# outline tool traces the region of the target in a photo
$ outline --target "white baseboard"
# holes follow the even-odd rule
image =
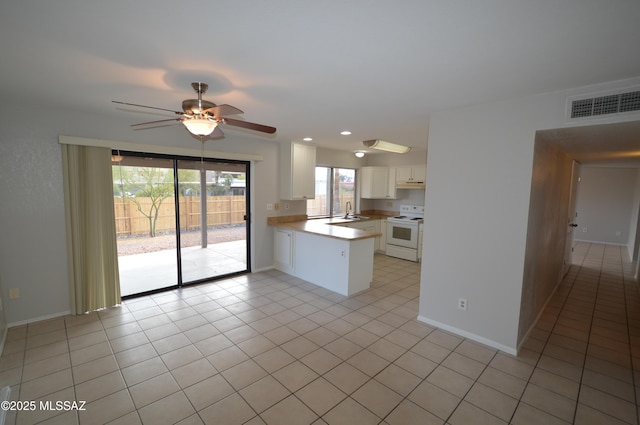
[[[417,320],[439,328],[444,330],[469,339],[485,345],[494,348],[512,355],[517,356],[517,349],[498,343],[494,341],[469,332],[436,321],[419,315]]]
[[[598,244],[616,246],[622,246],[626,247],[627,245],[628,244],[621,243],[607,242],[590,240],[576,239],[573,240],[576,242]]]
[[[54,313],[49,315],[41,316],[20,321],[12,322],[7,325],[8,328],[19,326],[36,322],[47,320],[63,316],[69,315],[72,313],[69,311],[63,311],[65,312]]]
[[[538,313],[537,317],[536,317],[523,337],[518,344],[518,351],[523,344],[527,342],[527,340],[531,333],[535,328],[548,306],[549,303],[552,299],[556,293],[562,282],[565,277],[561,277],[560,279],[545,302],[543,306]]]
[[[275,267],[273,266],[266,266],[268,267],[264,267],[257,269],[252,270],[252,273],[255,273],[267,271],[275,269]]]

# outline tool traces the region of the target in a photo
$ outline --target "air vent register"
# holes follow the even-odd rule
[[[616,114],[640,111],[640,90],[627,92],[574,100],[571,102],[570,119],[600,116],[611,114]]]

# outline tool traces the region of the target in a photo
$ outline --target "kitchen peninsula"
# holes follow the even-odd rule
[[[279,221],[275,219],[268,221],[275,231],[274,264],[277,269],[345,296],[353,295],[369,288],[373,277],[374,240],[382,233],[340,226],[356,220],[339,218],[308,220],[304,218],[292,221]]]

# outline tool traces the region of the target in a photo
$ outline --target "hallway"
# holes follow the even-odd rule
[[[640,298],[636,283],[632,280],[633,268],[625,247],[599,244],[577,243],[571,269],[550,301],[535,330],[526,343],[520,357],[528,358],[535,367],[521,400],[567,421],[577,424],[638,424],[637,381],[633,367],[638,364],[640,350]],[[524,420],[512,423],[539,423]]]

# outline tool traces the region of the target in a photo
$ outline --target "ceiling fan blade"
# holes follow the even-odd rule
[[[165,111],[170,112],[181,115],[184,113],[173,110],[162,108],[149,106],[137,104],[129,103],[118,101],[111,101],[114,103],[125,105],[152,109]]]
[[[221,117],[226,115],[243,114],[244,112],[237,108],[227,104],[221,104],[223,105],[218,105],[207,109],[202,112],[203,114],[210,113],[217,117]]]
[[[152,121],[134,124],[131,125],[132,127],[145,125],[158,123],[172,121],[183,121],[183,119],[181,118],[171,118],[167,119]]]
[[[248,129],[262,132],[272,134],[276,132],[276,128],[274,127],[259,124],[240,120],[223,117],[222,119],[223,123],[225,123],[234,126]]]
[[[224,133],[220,127],[221,126],[217,126],[214,130],[209,136],[209,137],[214,138],[223,137],[224,135]]]

